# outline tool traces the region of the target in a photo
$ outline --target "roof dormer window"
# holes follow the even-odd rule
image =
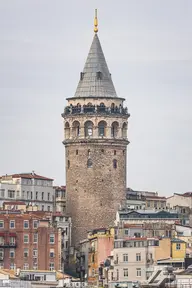
[[[97,72],[96,73],[97,80],[102,80],[102,72],[99,71]]]
[[[84,72],[81,72],[80,75],[80,80],[82,81],[84,77]]]

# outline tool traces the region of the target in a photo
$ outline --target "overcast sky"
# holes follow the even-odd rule
[[[69,0],[0,0],[0,122],[1,126],[0,143],[0,174],[26,172],[34,170],[38,174],[55,178],[55,184],[65,184],[63,133],[63,122],[61,116],[67,97],[73,96],[93,38],[93,25],[94,9],[98,7],[99,29],[99,37],[118,96],[125,97],[131,117],[129,121],[128,172],[128,186],[140,190],[157,191],[163,195],[169,195],[175,192],[192,191],[192,16],[192,0],[122,0],[118,1],[106,0]]]

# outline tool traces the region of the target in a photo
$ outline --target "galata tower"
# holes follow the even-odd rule
[[[66,166],[66,182],[67,204],[67,212],[72,216],[72,245],[76,246],[79,242],[87,237],[87,231],[97,228],[107,227],[114,224],[117,209],[125,198],[126,182],[126,169],[127,147],[128,143],[127,134],[129,114],[127,108],[123,104],[125,99],[118,97],[115,90],[112,80],[101,46],[98,35],[98,22],[96,13],[94,21],[94,35],[90,50],[83,70],[80,74],[79,82],[74,97],[67,98],[68,103],[62,115],[64,119],[64,138]]]

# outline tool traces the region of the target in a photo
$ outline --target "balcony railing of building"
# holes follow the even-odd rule
[[[0,248],[16,248],[17,246],[16,242],[1,242],[0,244]]]
[[[66,107],[65,106],[64,113],[61,115],[64,116],[72,114],[83,114],[81,113],[88,114],[111,114],[128,115],[129,117],[128,109],[121,106],[121,104],[118,108],[118,106],[112,107],[108,107],[100,105],[85,105],[81,106],[79,105],[75,106],[71,105]]]

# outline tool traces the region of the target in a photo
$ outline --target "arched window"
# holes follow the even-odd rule
[[[115,109],[115,104],[113,102],[111,105],[111,113],[114,113]]]
[[[98,112],[105,112],[105,104],[104,103],[100,103],[100,104],[97,109],[98,109]]]
[[[91,168],[93,165],[92,161],[93,160],[89,159],[87,161],[87,168]]]
[[[116,169],[117,167],[117,160],[115,158],[113,161],[113,168]]]
[[[73,137],[77,137],[80,136],[80,123],[78,121],[74,121],[72,125],[72,127]]]
[[[122,128],[122,136],[123,138],[127,138],[127,124],[128,123],[124,122]]]
[[[104,121],[100,121],[98,125],[98,136],[106,136],[106,129],[107,123]]]
[[[68,122],[66,122],[65,125],[65,139],[71,138],[70,137],[70,126]]]
[[[119,123],[115,121],[115,122],[112,123],[111,128],[111,137],[113,137],[113,138],[118,136],[118,133]]]
[[[86,137],[91,137],[93,134],[93,123],[90,121],[86,121],[84,125],[85,138]]]

